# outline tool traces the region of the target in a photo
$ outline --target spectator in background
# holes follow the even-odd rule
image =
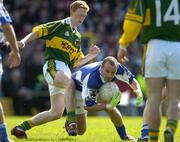
[[[20,69],[14,69],[16,70],[12,70],[8,78],[3,80],[2,86],[3,94],[6,96],[11,96],[13,100],[13,104],[14,114],[17,115],[32,115],[33,113],[32,111],[34,107],[38,112],[39,112],[49,108],[49,99],[47,85],[45,82],[42,74],[38,74],[37,76],[34,76],[38,79],[36,80],[34,88],[29,88],[24,85],[23,80],[24,77],[23,74]]]
[[[24,112],[24,114],[27,114],[32,115],[32,108],[37,108],[38,112],[40,111],[40,112],[44,110],[45,109],[49,109],[49,102],[48,87],[44,80],[42,76],[43,76],[42,71],[44,59],[43,61],[43,51],[39,48],[34,48],[33,51],[33,55],[32,53],[26,58],[30,58],[32,59],[28,61],[30,62],[25,63],[23,67],[24,81],[23,87],[24,89],[23,95],[24,93],[24,98],[20,98],[22,99],[27,98],[26,101],[30,102],[29,103],[29,105],[25,105],[28,110],[29,111]]]
[[[66,96],[64,96],[64,90],[68,84],[70,80],[71,76],[71,71],[70,69],[81,66],[85,64],[94,58],[98,55],[100,51],[98,47],[94,45],[91,49],[89,53],[85,57],[81,50],[81,35],[76,28],[83,22],[86,17],[89,10],[89,6],[83,1],[78,0],[73,2],[70,6],[70,17],[64,19],[51,22],[34,27],[32,32],[23,38],[19,43],[19,47],[22,48],[28,43],[39,38],[46,40],[45,59],[45,63],[43,67],[43,73],[49,88],[51,108],[47,111],[44,111],[36,115],[28,120],[23,122],[19,125],[14,127],[10,133],[18,138],[27,138],[25,131],[30,129],[33,127],[52,121],[59,119],[62,115],[64,111],[65,105],[64,100]],[[71,117],[72,115],[71,111],[70,113]],[[75,118],[75,112],[74,115]]]
[[[157,142],[159,135],[159,130],[161,119],[161,114],[160,107],[162,96],[162,92],[165,85],[166,85],[167,91],[168,106],[167,109],[167,121],[166,128],[164,132],[164,138],[165,142],[174,142],[174,135],[176,130],[180,112],[179,106],[180,78],[180,66],[178,66],[180,58],[180,22],[178,18],[177,20],[176,14],[180,13],[173,13],[175,15],[170,15],[172,11],[177,11],[174,9],[179,9],[180,3],[178,0],[168,1],[170,0],[158,1],[155,0],[150,2],[145,0],[139,1],[133,0],[130,5],[124,21],[124,32],[120,39],[120,44],[119,48],[118,57],[120,62],[127,62],[126,49],[129,45],[137,36],[142,29],[142,43],[147,44],[147,50],[145,60],[145,75],[147,87],[147,100],[145,110],[146,115],[144,116],[148,123],[149,129],[148,136],[149,134],[148,142]]]
[[[2,86],[3,94],[6,96],[11,96],[13,99],[13,104],[14,114],[18,115],[22,115],[26,106],[23,106],[25,102],[26,103],[29,107],[29,104],[26,100],[26,102],[21,101],[26,99],[26,96],[25,96],[19,92],[22,90],[23,86],[23,77],[21,71],[18,69],[14,69],[16,70],[12,70],[7,76],[5,80],[5,73],[3,76],[4,79],[2,81]],[[29,112],[26,109],[27,113]]]
[[[17,45],[16,37],[13,26],[12,26],[11,22],[12,22],[11,18],[5,8],[3,4],[3,0],[0,0],[0,34],[0,45],[2,46],[6,46],[6,44],[10,44],[9,45],[11,49],[11,52],[9,53],[10,67],[11,68],[16,67],[20,64],[21,58],[19,53],[19,49]],[[13,141],[9,139],[6,131],[6,127],[4,123],[4,114],[3,109],[1,103],[0,104],[0,141],[4,142],[8,142]],[[1,62],[0,65],[0,79],[1,77],[3,72],[2,67],[2,58],[0,57]],[[7,42],[9,43],[5,43],[5,40],[9,41]]]

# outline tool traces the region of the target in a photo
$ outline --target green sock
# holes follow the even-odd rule
[[[31,129],[31,124],[30,123],[32,122],[28,121],[25,121],[18,126],[25,131]]]
[[[174,134],[177,128],[177,121],[175,120],[170,119],[172,120],[168,120],[166,126],[166,128],[170,128],[173,132]]]
[[[69,111],[71,112],[67,112],[67,119],[68,123],[76,122],[75,113],[75,111]]]
[[[148,142],[158,142],[159,130],[151,129],[149,127],[149,134],[148,132],[149,137]]]

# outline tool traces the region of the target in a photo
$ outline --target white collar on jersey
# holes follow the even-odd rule
[[[73,29],[72,26],[71,17],[67,17],[65,21],[66,23],[70,25],[72,31],[77,31],[77,27]]]

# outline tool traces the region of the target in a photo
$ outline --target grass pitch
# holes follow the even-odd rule
[[[88,127],[86,133],[82,136],[73,137],[69,137],[65,131],[64,126],[65,118],[62,118],[59,120],[35,127],[28,131],[27,130],[28,139],[22,139],[20,140],[10,135],[10,131],[12,127],[16,125],[29,118],[30,117],[15,117],[10,116],[6,117],[6,122],[10,138],[16,142],[121,142],[121,141],[116,131],[109,118],[110,117],[99,117],[101,116],[95,117],[88,117],[87,125]],[[139,137],[142,123],[142,117],[123,117],[124,122],[128,134],[133,136],[137,139]],[[159,142],[163,142],[163,140],[162,133],[165,127],[166,120],[163,117],[161,125]],[[180,142],[180,128],[178,127],[175,137],[175,142]]]

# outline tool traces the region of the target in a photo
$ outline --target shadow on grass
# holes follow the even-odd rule
[[[50,139],[44,138],[45,139],[41,138],[31,138],[24,141],[38,142],[55,142],[62,141],[60,142],[74,141],[74,142],[78,140],[75,139],[70,137],[65,137],[61,138],[56,139],[55,137],[55,139],[49,138]]]
[[[67,138],[58,138],[59,141],[67,141],[65,142],[70,141],[76,141],[78,140],[70,137],[65,137]]]

